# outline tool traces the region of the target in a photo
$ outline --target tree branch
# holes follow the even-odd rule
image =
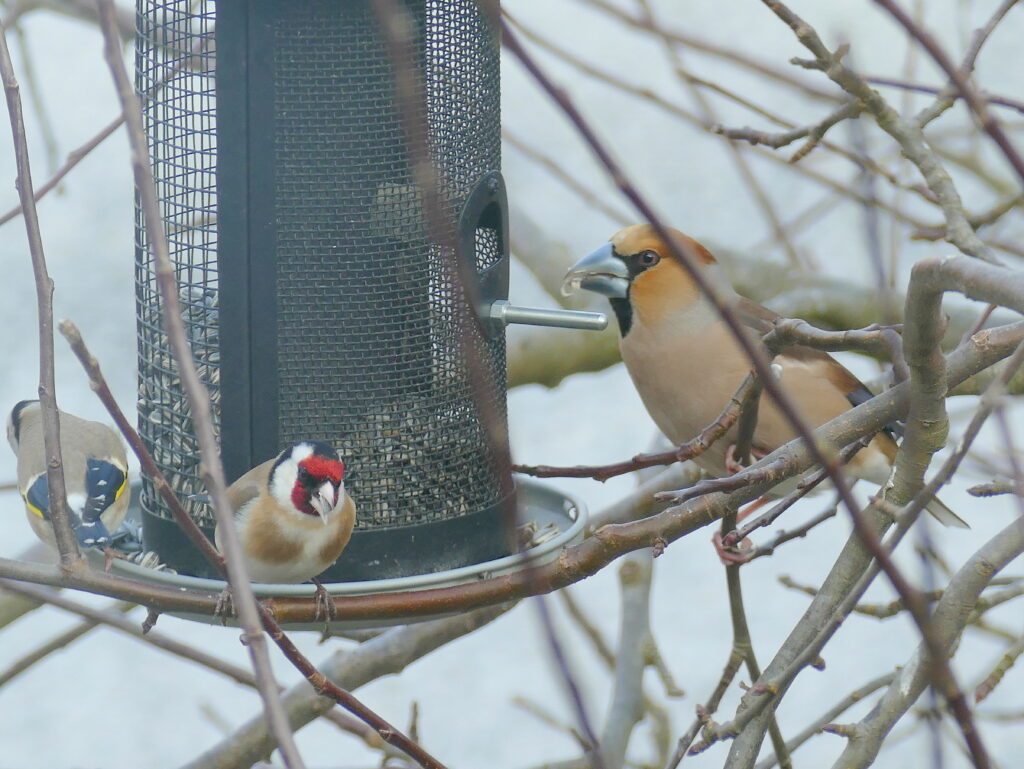
[[[67,497],[61,452],[59,417],[56,399],[54,368],[53,311],[52,301],[54,286],[47,269],[33,190],[30,162],[19,90],[8,48],[4,26],[0,22],[0,67],[9,114],[17,168],[16,186],[23,211],[36,288],[40,366],[38,393],[41,408],[48,494],[48,517],[53,526],[61,567],[67,571],[79,570],[85,567],[71,521],[71,514],[67,505]]]
[[[962,566],[949,582],[934,611],[935,640],[944,654],[948,654],[959,638],[970,614],[982,591],[996,573],[1024,551],[1024,524],[1016,519],[990,540]],[[836,765],[851,769],[871,765],[880,748],[882,741],[896,722],[918,698],[931,678],[930,666],[935,650],[928,644],[922,643],[915,655],[905,664],[895,680],[869,715],[852,728],[850,741]],[[981,765],[974,755],[975,765]]]
[[[673,541],[719,519],[729,504],[738,505],[758,496],[764,489],[749,485],[727,496],[713,494],[651,516],[636,500],[624,506],[613,506],[615,515],[645,514],[645,518],[627,523],[609,523],[579,544],[565,549],[557,561],[535,568],[532,575],[512,574],[453,587],[339,598],[334,601],[338,619],[380,620],[463,611],[558,589],[594,574],[621,554],[644,547],[665,547]],[[212,614],[217,602],[214,594],[145,585],[99,572],[67,575],[57,569],[0,558],[0,576],[55,586],[74,588],[133,601],[161,611]],[[814,439],[843,446],[876,431],[906,412],[908,387],[905,382],[827,423],[816,430]],[[976,333],[947,358],[948,377],[951,387],[1012,353],[1024,338],[1024,321]],[[309,622],[315,619],[315,602],[308,598],[267,598],[264,605],[282,622]],[[784,461],[795,474],[811,466],[810,454],[800,440],[793,440],[757,464]],[[660,476],[648,482],[653,488]],[[671,469],[672,478],[682,477]],[[972,266],[985,266],[972,260]]]
[[[323,674],[347,690],[353,690],[383,676],[399,673],[409,664],[445,644],[483,626],[507,610],[508,606],[497,606],[458,616],[392,629],[354,649],[335,652],[319,666]],[[275,740],[262,716],[256,716],[181,769],[245,769],[268,754],[275,746]],[[305,681],[288,688],[282,699],[291,729],[298,730],[336,705],[333,698],[320,696]]]
[[[966,254],[991,260],[988,247],[977,236],[967,219],[960,196],[951,178],[926,140],[919,126],[915,123],[904,119],[874,90],[860,77],[842,63],[842,52],[834,53],[827,48],[813,28],[778,0],[761,1],[792,29],[801,43],[816,57],[809,66],[822,70],[830,79],[863,104],[874,116],[878,125],[896,140],[906,156],[919,170],[928,186],[936,196],[945,216],[950,242]]]

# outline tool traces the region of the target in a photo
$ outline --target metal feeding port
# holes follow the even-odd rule
[[[456,569],[501,558],[513,551],[501,515],[515,487],[488,441],[487,418],[506,425],[505,322],[598,328],[607,322],[601,314],[530,310],[508,304],[508,218],[500,164],[499,42],[496,30],[475,0],[415,0],[403,4],[416,23],[415,61],[425,97],[417,119],[425,128],[446,215],[458,231],[459,254],[476,272],[479,284],[467,288],[484,323],[467,323],[444,246],[430,241],[421,192],[414,181],[389,55],[380,37],[372,0],[245,0],[139,2],[136,71],[154,170],[188,334],[201,377],[210,391],[228,481],[301,439],[322,439],[336,444],[346,464],[346,487],[359,506],[355,534],[340,560],[320,578],[326,582],[381,580]],[[136,277],[139,338],[139,427],[143,438],[194,520],[209,533],[215,521],[205,502],[193,425],[163,327],[152,259],[140,211],[137,215]],[[173,521],[149,479],[144,479],[141,508],[144,544],[178,573],[210,578],[213,572]]]

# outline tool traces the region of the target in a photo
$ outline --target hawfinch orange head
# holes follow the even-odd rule
[[[562,289],[564,294],[582,288],[609,297],[618,318],[623,336],[628,332],[635,312],[645,324],[655,324],[669,315],[694,305],[701,297],[701,292],[682,263],[674,257],[673,252],[650,224],[638,224],[620,230],[604,245],[575,264],[566,275]],[[715,258],[704,246],[677,230],[668,228],[676,249],[686,252],[697,266],[707,272],[714,282],[728,288],[719,274]]]

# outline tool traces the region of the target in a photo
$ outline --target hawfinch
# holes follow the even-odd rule
[[[228,488],[228,498],[232,507],[250,578],[253,582],[272,583],[299,583],[312,580],[335,562],[349,541],[355,521],[355,506],[343,485],[344,466],[334,448],[328,444],[317,441],[302,441],[286,449],[276,458],[259,465],[242,476]],[[223,551],[220,527],[215,532],[216,546]]]
[[[578,286],[608,297],[619,324],[621,357],[647,410],[666,438],[678,445],[696,436],[719,415],[751,369],[747,356],[717,312],[651,225],[639,224],[618,231],[608,243],[575,264],[567,274],[565,286],[571,290]],[[872,397],[866,387],[827,353],[803,346],[790,346],[775,357],[772,366],[786,392],[814,428]],[[759,342],[779,315],[736,294],[708,250],[681,232],[669,230],[680,248],[687,248],[711,283],[742,319],[753,340]],[[880,485],[887,483],[898,446],[889,432],[882,432],[852,458],[847,468],[852,476]],[[768,395],[762,393],[751,452],[761,457],[797,436]],[[694,461],[712,476],[723,476],[732,465],[729,451],[737,433],[735,427]],[[927,509],[942,523],[966,528],[966,523],[934,497]]]
[[[83,547],[109,546],[111,533],[118,528],[125,516],[130,498],[130,488],[127,482],[127,459],[121,439],[112,429],[100,423],[86,420],[61,411],[59,415],[60,440],[68,507],[77,539]],[[17,481],[30,525],[37,536],[51,547],[56,547],[54,531],[49,516],[49,501],[41,408],[38,400],[25,400],[15,404],[6,423],[8,440],[17,458]]]

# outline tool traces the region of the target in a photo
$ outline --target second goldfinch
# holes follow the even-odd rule
[[[608,297],[619,324],[621,356],[645,407],[661,431],[677,445],[693,438],[719,415],[751,369],[749,359],[719,314],[651,225],[641,224],[621,229],[603,246],[574,265],[566,276],[566,288],[584,288]],[[773,365],[782,386],[810,424],[815,428],[873,396],[864,385],[827,353],[802,346],[790,346],[774,358]],[[778,317],[774,312],[736,294],[711,253],[704,247],[679,231],[671,230],[676,245],[694,255],[700,270],[741,319],[756,345]],[[851,475],[879,485],[887,483],[898,446],[890,432],[881,432],[852,459],[847,468]],[[761,457],[796,437],[795,431],[767,394],[762,394],[751,452]],[[735,438],[735,428],[694,461],[713,476],[721,476],[731,469],[729,449]],[[926,509],[946,525],[966,527],[964,521],[934,497]]]
[[[344,465],[333,447],[321,441],[301,441],[287,448],[276,458],[260,464],[231,484],[228,491],[250,579],[254,582],[271,583],[299,583],[312,580],[335,562],[349,541],[355,521],[356,509],[344,486]],[[219,526],[215,532],[215,544],[222,553],[222,531]]]
[[[85,420],[62,411],[59,415],[60,443],[68,505],[76,537],[83,547],[101,547],[109,544],[111,533],[118,528],[124,518],[131,497],[127,477],[127,459],[120,437],[110,428],[101,423]],[[27,517],[34,532],[44,542],[55,548],[55,537],[50,517],[50,506],[42,422],[42,411],[38,400],[24,400],[15,405],[7,419],[7,438],[17,458],[18,487],[25,504]]]

